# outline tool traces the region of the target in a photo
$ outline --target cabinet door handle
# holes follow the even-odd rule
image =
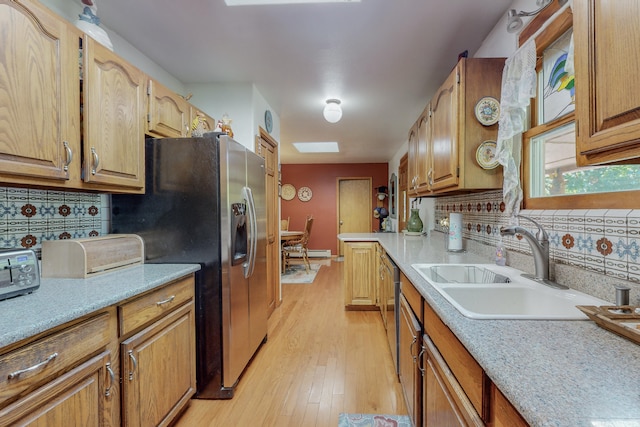
[[[410,353],[412,356],[413,362],[415,363],[417,359],[416,355],[414,353],[414,349],[413,351],[414,345],[415,345],[417,341],[417,336],[416,338],[415,336],[410,345]]]
[[[137,361],[134,355],[133,354],[133,350],[129,350],[128,353],[128,355],[133,366],[133,367],[129,372],[129,381],[132,381],[133,379],[134,371],[138,370],[137,369]]]
[[[422,375],[422,377],[424,377],[425,371],[424,366],[422,362],[423,360],[423,356],[426,351],[426,347],[423,345],[422,347],[421,345],[421,350],[418,355],[418,368],[420,371]]]
[[[56,352],[47,357],[45,360],[30,367],[19,370],[13,372],[8,374],[8,380],[16,379],[22,375],[38,370],[43,368],[54,360],[59,354]]]
[[[111,365],[110,363],[106,363],[106,368],[107,372],[109,375],[109,383],[105,390],[105,397],[110,397],[111,393],[111,389],[115,381],[115,375],[112,369],[111,370]]]
[[[92,175],[96,175],[96,171],[99,165],[99,157],[94,147],[91,148],[92,162],[92,166],[91,171]]]
[[[67,160],[63,168],[64,171],[67,172],[69,166],[72,161],[73,157],[73,153],[67,141],[63,141],[63,145],[66,152]]]
[[[175,295],[171,295],[170,297],[164,300],[160,301],[157,302],[156,305],[159,306],[169,303],[170,303],[175,299]]]

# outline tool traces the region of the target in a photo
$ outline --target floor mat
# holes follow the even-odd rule
[[[311,264],[310,272],[307,274],[304,264],[293,264],[288,267],[285,273],[281,274],[281,283],[286,284],[311,284],[314,280],[321,265],[317,264]]]
[[[342,413],[339,417],[338,427],[412,427],[412,425],[409,417],[404,415],[371,414],[350,414]]]

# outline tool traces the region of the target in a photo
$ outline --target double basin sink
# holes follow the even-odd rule
[[[570,289],[557,289],[522,276],[522,271],[509,267],[504,267],[491,264],[413,264],[412,267],[464,316],[475,319],[520,319],[543,320],[587,320],[587,316],[577,309],[576,305],[611,305],[608,302],[581,292]]]

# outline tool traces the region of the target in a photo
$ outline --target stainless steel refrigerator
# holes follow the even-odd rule
[[[137,233],[144,239],[146,263],[199,263],[202,268],[196,274],[196,359],[197,397],[208,399],[231,399],[243,370],[267,336],[266,233],[266,205],[264,160],[223,133],[207,133],[204,138],[147,139],[145,143],[146,177],[146,195],[112,195],[111,229],[113,233]]]

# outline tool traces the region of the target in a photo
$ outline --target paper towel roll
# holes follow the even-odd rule
[[[449,213],[449,242],[448,249],[454,251],[458,251],[462,250],[462,213]]]

